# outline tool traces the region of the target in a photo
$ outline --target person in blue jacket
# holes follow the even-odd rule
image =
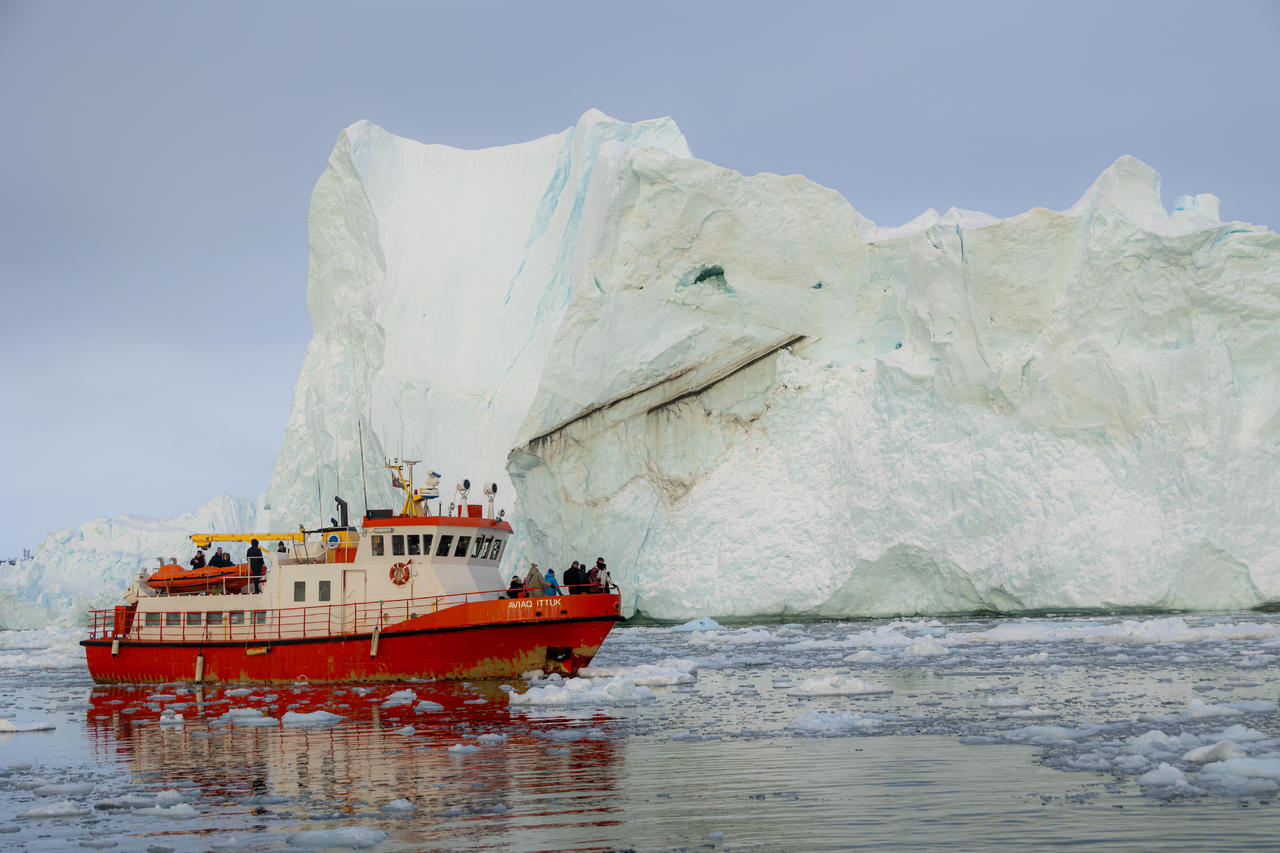
[[[554,569],[549,568],[544,577],[544,582],[545,586],[544,595],[561,595],[562,593],[557,582]]]

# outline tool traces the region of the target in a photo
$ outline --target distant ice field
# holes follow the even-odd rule
[[[905,843],[944,849],[1086,845],[1099,849],[1255,849],[1280,831],[1280,616],[1258,613],[1092,618],[886,620],[722,627],[707,618],[682,626],[618,627],[584,677],[567,680],[533,673],[513,682],[317,686],[293,684],[200,689],[181,684],[106,688],[89,682],[74,630],[0,631],[0,844],[13,849],[219,850],[676,848],[759,849],[895,848]]]

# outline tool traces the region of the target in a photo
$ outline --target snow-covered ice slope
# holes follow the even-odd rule
[[[1037,209],[1003,220],[970,211],[927,212],[900,228],[878,228],[837,193],[797,176],[742,175],[694,158],[671,120],[626,124],[592,110],[566,132],[513,146],[471,152],[401,139],[365,121],[343,130],[311,200],[309,302],[314,328],[260,523],[286,527],[330,517],[334,493],[361,507],[357,422],[363,424],[371,506],[397,506],[379,462],[388,455],[418,459],[453,479],[499,482],[499,505],[514,510],[518,534],[508,559],[557,566],[605,555],[629,609],[667,618],[795,612],[847,615],[1081,607],[1230,608],[1280,599],[1280,473],[1280,237],[1258,226],[1221,222],[1213,195],[1183,196],[1166,212],[1156,171],[1129,156],[1116,161],[1068,211]]]
[[[1069,211],[1033,210],[1006,220],[954,209],[892,229],[877,228],[838,194],[797,176],[744,176],[693,158],[670,120],[624,125],[593,111],[566,133],[511,147],[467,152],[408,141],[361,122],[343,132],[312,200],[310,301],[315,329],[268,498],[280,524],[314,511],[316,475],[357,495],[356,417],[365,417],[367,456],[410,455],[455,478],[497,479],[507,499],[505,462],[518,497],[516,558],[554,565],[606,555],[631,607],[659,617],[810,611],[841,615],[1064,607],[1237,608],[1280,597],[1277,453],[1280,449],[1280,238],[1263,228],[1219,221],[1214,196],[1185,196],[1167,214],[1155,171],[1129,156],[1116,161]],[[380,472],[374,505],[392,505]]]
[[[5,566],[0,576],[0,628],[42,627],[50,622],[69,625],[83,621],[85,610],[118,604],[125,587],[143,566],[154,569],[157,557],[178,557],[183,564],[195,551],[188,535],[194,532],[221,532],[253,529],[256,505],[243,497],[220,495],[195,511],[165,520],[132,516],[99,519],[52,533],[35,550],[31,559],[19,561],[15,567]]]

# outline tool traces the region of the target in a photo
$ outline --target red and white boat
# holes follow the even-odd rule
[[[470,483],[458,483],[459,500],[443,513],[432,474],[426,489],[413,489],[413,461],[388,465],[406,500],[400,515],[388,510],[369,510],[358,528],[348,524],[346,503],[337,498],[341,520],[334,526],[285,534],[194,534],[196,544],[259,540],[267,570],[259,592],[247,583],[247,563],[222,569],[218,577],[185,573],[171,561],[150,578],[143,571],[125,593],[125,605],[91,612],[90,637],[82,642],[92,678],[101,683],[191,682],[218,683],[287,681],[334,682],[509,678],[534,669],[571,675],[589,664],[613,625],[622,620],[617,590],[548,595],[534,587],[524,597],[510,598],[500,565],[512,527],[493,508],[496,485],[485,486],[489,509],[467,502]],[[291,543],[285,552],[271,550],[278,541]],[[433,499],[439,514],[428,514]]]

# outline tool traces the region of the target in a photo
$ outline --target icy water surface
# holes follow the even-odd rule
[[[0,844],[4,849],[152,851],[355,849],[649,850],[1036,849],[1088,845],[1091,849],[1230,850],[1273,846],[1280,827],[1279,617],[1252,613],[1189,617],[851,622],[718,628],[623,627],[614,631],[587,678],[475,683],[319,687],[295,684],[197,690],[185,685],[97,688],[87,678],[74,634],[58,631],[0,632]]]

